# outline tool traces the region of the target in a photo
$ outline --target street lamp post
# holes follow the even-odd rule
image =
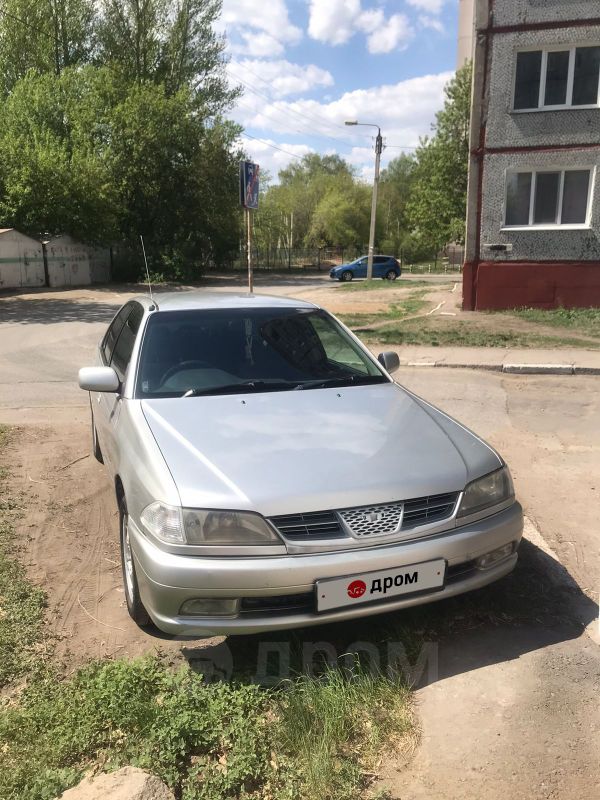
[[[362,123],[355,120],[349,120],[344,123],[348,126],[365,126],[377,128],[378,132],[376,139],[375,152],[375,170],[372,197],[369,243],[368,251],[367,280],[372,279],[373,271],[374,241],[375,236],[377,205],[377,201],[380,167],[380,161],[383,148],[383,142],[379,125],[368,123]]]

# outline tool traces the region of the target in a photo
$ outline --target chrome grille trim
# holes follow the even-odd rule
[[[411,499],[395,503],[388,503],[356,508],[285,515],[271,517],[270,521],[284,538],[291,542],[308,542],[322,540],[359,538],[364,540],[374,536],[388,536],[441,522],[452,517],[455,511],[460,492],[454,492]],[[368,533],[363,532],[355,533],[350,530],[352,526],[348,524],[348,519],[352,520],[356,514],[385,512],[386,509],[394,509],[393,513],[398,514],[397,509],[402,509],[402,519],[401,526],[395,525],[390,531],[391,521],[384,517],[383,530],[372,530]],[[358,524],[359,530],[363,524]]]
[[[358,538],[373,536],[393,535],[401,531],[404,512],[404,503],[394,503],[396,504],[378,505],[370,506],[347,510],[339,511],[338,515],[346,528],[351,535]]]

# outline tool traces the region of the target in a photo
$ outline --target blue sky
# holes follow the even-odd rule
[[[223,12],[219,27],[227,34],[230,81],[243,85],[244,93],[231,115],[245,127],[244,147],[251,157],[275,177],[279,169],[308,152],[338,153],[350,161],[365,180],[372,179],[374,129],[344,127],[345,118],[380,124],[387,147],[382,163],[417,145],[419,136],[428,133],[436,111],[443,103],[443,88],[455,69],[458,14],[458,0],[223,0]]]

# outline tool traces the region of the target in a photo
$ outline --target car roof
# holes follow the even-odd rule
[[[154,304],[159,311],[189,310],[200,309],[257,308],[316,308],[315,304],[302,300],[279,296],[262,294],[238,293],[205,289],[207,290],[197,290],[154,293],[152,301],[149,295],[141,295],[133,298],[147,308]]]

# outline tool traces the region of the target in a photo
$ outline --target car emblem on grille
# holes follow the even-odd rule
[[[384,519],[384,513],[380,511],[374,512],[376,511],[371,511],[362,514],[363,520],[366,522],[372,523],[379,522]]]

